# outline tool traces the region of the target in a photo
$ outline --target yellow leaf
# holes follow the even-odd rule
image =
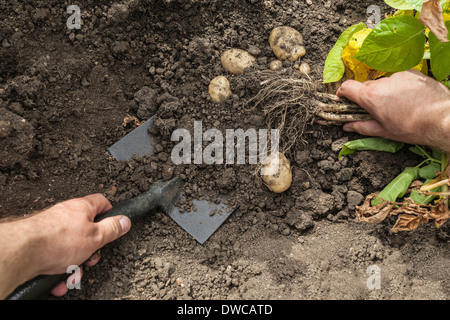
[[[358,60],[353,58],[359,51],[365,39],[370,33],[373,29],[366,28],[354,34],[350,40],[348,44],[344,49],[342,54],[342,58],[346,68],[346,75],[348,79],[354,79],[358,81],[363,82],[367,80],[372,80],[377,78],[380,76],[385,74],[384,72],[380,72],[370,67],[364,63]]]
[[[412,69],[422,72],[424,75],[428,75],[428,65],[426,60],[424,58],[417,66]]]
[[[413,16],[417,16],[415,15],[419,13],[417,12],[416,14],[414,10],[397,10],[393,15],[393,17],[404,15]]]
[[[444,20],[444,22],[449,21],[450,21],[450,13],[445,13],[443,14]]]

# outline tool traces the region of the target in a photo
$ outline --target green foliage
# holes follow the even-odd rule
[[[432,32],[423,32],[427,29],[418,18],[424,0],[385,0],[386,4],[397,10],[394,14],[381,21],[365,39],[361,48],[354,58],[364,63],[375,70],[390,73],[404,71],[416,67],[424,59],[429,59],[432,73],[435,78],[450,88],[450,42],[444,43],[440,42]],[[324,83],[335,82],[343,78],[345,67],[341,57],[343,51],[354,33],[360,30],[363,25],[359,24],[349,28],[341,35],[333,48],[328,55],[324,70]],[[440,0],[445,13],[450,11],[450,0]],[[450,31],[450,21],[446,21],[446,27]],[[428,41],[431,50],[425,50]]]
[[[372,138],[367,138],[351,141],[344,144],[342,149],[338,156],[339,160],[343,155],[347,155],[355,153],[357,151],[367,150],[376,151],[381,151],[386,152],[395,153],[404,147],[404,143],[399,142],[385,139],[376,137],[370,137]]]
[[[440,42],[434,35],[435,34],[430,33],[429,37],[430,53],[430,57],[431,67],[433,71],[433,74],[438,81],[443,81],[450,76],[450,42],[444,43]],[[445,24],[449,34],[448,38],[450,39],[450,21],[447,21]]]
[[[406,0],[385,0],[385,3],[392,7],[392,8],[402,10],[410,10],[415,9],[415,6],[411,0],[410,1]],[[421,2],[419,1],[414,1],[415,2]]]
[[[438,197],[434,195],[431,195],[419,194],[418,190],[415,189],[411,191],[411,195],[410,196],[413,201],[420,205],[427,204],[428,204],[432,201]],[[438,187],[437,188],[430,190],[433,192],[440,192],[442,188]],[[425,180],[424,184],[427,184],[432,181],[432,179],[429,179]]]
[[[438,172],[441,170],[441,167],[439,163],[435,162],[431,162],[431,163],[421,168],[420,167],[419,174],[420,178],[427,179],[432,179],[436,177]]]
[[[395,9],[404,10],[415,10],[420,12],[422,7],[422,2],[423,4],[424,0],[385,0],[384,2],[390,6]],[[441,4],[444,8],[444,4],[445,5],[447,0],[441,0]]]
[[[343,32],[339,38],[330,52],[325,62],[325,66],[323,78],[323,83],[328,83],[335,82],[340,80],[344,74],[345,70],[345,66],[342,60],[341,56],[344,49],[349,41],[353,35],[355,33],[366,28],[366,26],[363,22],[350,27]]]
[[[397,72],[410,69],[418,65],[424,56],[425,48],[426,38],[423,32],[425,28],[420,21],[411,16],[406,15],[402,15],[381,21],[367,37],[364,42],[362,48],[354,58],[360,60],[378,71],[391,72]]]
[[[426,184],[438,176],[438,173],[442,170],[441,163],[442,153],[433,149],[430,153],[420,146],[416,145],[408,148],[408,150],[426,159],[415,167],[406,167],[401,174],[396,177],[371,201],[371,205],[375,206],[380,204],[384,201],[394,202],[405,195],[413,181],[424,179]],[[344,145],[339,155],[339,159],[343,155],[352,154],[360,150],[364,150],[383,151],[392,153],[396,153],[403,148],[404,144],[400,142],[375,137],[356,140],[348,142]],[[437,197],[419,194],[417,190],[413,190],[410,196],[417,204],[427,204]],[[431,190],[434,192],[441,191],[440,187]]]
[[[375,206],[385,201],[395,202],[398,198],[402,198],[404,196],[412,182],[418,178],[419,174],[419,168],[415,167],[406,167],[404,171],[393,180],[379,193],[377,198],[375,198],[371,201],[371,205]]]

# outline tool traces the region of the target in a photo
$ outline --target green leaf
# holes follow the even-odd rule
[[[450,76],[450,41],[445,43],[440,42],[435,36],[434,34],[430,32],[429,37],[430,53],[430,57],[431,67],[433,74],[438,81],[443,81]],[[449,33],[448,39],[450,40],[450,20],[445,23],[447,29]]]
[[[433,195],[418,194],[418,190],[415,189],[411,191],[411,195],[410,196],[414,202],[415,202],[420,205],[423,204],[427,204],[431,202],[433,200],[439,196]],[[441,188],[439,187],[436,188],[431,190],[433,192],[440,192]],[[428,179],[423,183],[426,184],[432,181],[432,179]]]
[[[351,141],[344,144],[342,149],[339,154],[338,159],[339,157],[340,160],[341,156],[355,153],[356,151],[369,150],[376,151],[380,151],[394,153],[398,152],[404,145],[404,143],[385,139],[376,137],[370,137],[372,138],[367,138]]]
[[[435,162],[431,162],[431,163],[419,169],[419,176],[424,179],[433,179],[438,175],[437,172],[439,172],[441,169],[441,165]]]
[[[441,82],[446,86],[446,87],[450,89],[450,79],[449,80],[445,80]]]
[[[415,167],[407,167],[404,171],[393,180],[379,193],[377,198],[375,198],[371,201],[371,205],[375,206],[382,203],[384,201],[388,201],[395,202],[398,198],[402,198],[404,196],[412,182],[417,179],[419,172],[419,168]]]
[[[441,161],[442,157],[442,152],[438,150],[434,149],[432,151],[432,157],[437,160]]]
[[[406,0],[385,0],[385,3],[395,9],[404,10],[410,10],[414,9],[413,4],[412,4]]]
[[[424,150],[416,145],[407,149],[409,150],[409,151],[414,153],[418,155],[423,157],[424,158],[429,158],[427,154],[424,151]]]
[[[424,0],[385,0],[385,3],[392,7],[392,8],[404,10],[411,10],[413,9],[420,12],[423,4]],[[446,3],[447,0],[441,0],[441,4],[443,8],[444,7]]]
[[[341,56],[344,49],[353,35],[355,33],[366,28],[365,24],[361,22],[361,23],[352,26],[345,30],[340,36],[333,47],[330,51],[325,62],[323,77],[323,83],[327,83],[336,82],[340,80],[344,74],[345,70],[345,66],[342,60]]]
[[[412,16],[404,15],[399,16],[386,19],[377,24],[372,32],[366,38],[360,50],[354,57],[362,62],[379,71],[390,72],[397,72],[410,69],[418,65],[424,56],[426,38],[424,34],[425,26],[418,20]]]
[[[446,3],[444,4],[443,5],[443,12],[446,13],[450,12],[450,1],[448,0],[443,1]],[[442,4],[442,1],[441,2]]]
[[[439,162],[441,161],[441,157],[442,153],[439,151],[435,149],[433,149],[431,150],[431,154],[423,148],[417,145],[408,148],[409,151],[421,156],[426,159],[435,160]]]

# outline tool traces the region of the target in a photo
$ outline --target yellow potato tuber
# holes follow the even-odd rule
[[[279,60],[273,60],[270,64],[269,66],[270,70],[275,71],[280,69],[281,67],[282,69],[282,62]]]
[[[289,60],[295,62],[306,54],[306,50],[303,44],[303,38],[301,34],[296,29],[285,26],[274,28],[271,33],[269,39],[269,43],[275,55],[280,59],[285,60]]]
[[[309,76],[309,75],[311,71],[309,64],[304,62],[304,63],[301,64],[299,68],[300,73],[305,76]]]
[[[247,52],[243,50],[239,49],[231,49],[224,52],[221,57],[221,62],[223,67],[228,71],[233,74],[238,75],[242,75],[245,69],[253,66],[257,59]]]
[[[277,193],[281,193],[289,189],[292,183],[292,174],[289,160],[281,153],[279,152],[275,155],[270,156],[267,163],[262,168],[262,173],[261,171],[262,178],[267,187],[273,192]]]
[[[212,100],[219,103],[227,100],[232,93],[230,88],[230,84],[228,80],[225,76],[217,76],[210,82],[209,87],[209,94]]]

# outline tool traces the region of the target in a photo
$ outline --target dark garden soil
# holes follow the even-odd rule
[[[303,34],[307,55],[302,59],[312,66],[312,80],[320,82],[325,58],[341,32],[354,23],[367,21],[366,8],[378,1],[383,14],[389,13],[381,1],[364,0],[346,1],[175,0],[79,1],[0,0],[0,216],[22,216],[64,200],[94,193],[104,193],[113,205],[147,190],[151,183],[177,176],[186,182],[182,204],[186,205],[206,191],[224,194],[235,211],[216,233],[202,246],[163,213],[156,213],[135,224],[128,234],[102,250],[102,258],[97,266],[85,269],[80,290],[72,290],[63,299],[444,299],[450,298],[450,236],[448,223],[438,230],[431,224],[421,226],[416,232],[395,234],[390,231],[394,221],[386,221],[377,226],[354,222],[355,208],[370,193],[379,191],[407,166],[416,164],[418,159],[407,151],[391,154],[364,151],[337,160],[341,144],[360,136],[342,132],[340,127],[322,127],[309,123],[303,138],[287,154],[293,169],[293,184],[286,193],[273,194],[255,173],[255,165],[174,165],[171,160],[171,133],[178,128],[192,128],[194,121],[202,120],[204,129],[266,128],[266,120],[260,110],[250,108],[247,103],[261,88],[245,76],[230,75],[221,67],[220,56],[228,48],[245,49],[257,58],[256,70],[266,70],[275,57],[267,42],[272,28],[283,25],[294,27]],[[134,128],[122,126],[125,116],[135,116],[142,122],[155,114],[156,119],[152,134],[155,138],[154,155],[119,163],[106,150]],[[215,104],[208,95],[208,83],[219,74],[230,78],[233,95],[226,103]],[[66,8],[75,3],[81,8],[81,30],[68,29]],[[381,285],[380,290],[369,290],[366,284],[368,266],[380,267]],[[298,73],[289,61],[279,72]],[[336,88],[322,88],[331,92]]]

